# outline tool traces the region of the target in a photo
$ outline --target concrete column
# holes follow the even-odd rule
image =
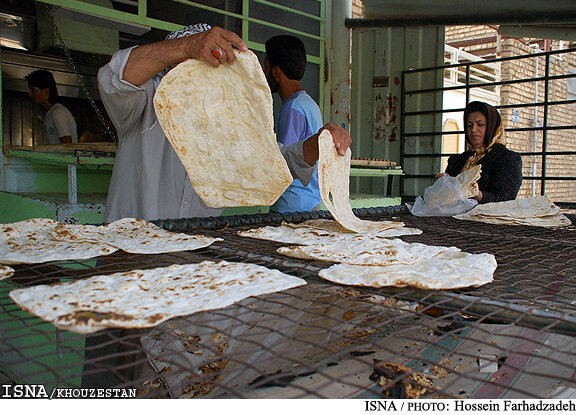
[[[327,95],[325,101],[327,104],[326,120],[337,124],[345,124],[345,128],[349,128],[350,110],[350,86],[351,82],[350,67],[350,45],[351,32],[345,25],[346,18],[350,18],[352,14],[352,0],[337,0],[327,3],[331,4],[327,10],[327,62],[328,70]]]

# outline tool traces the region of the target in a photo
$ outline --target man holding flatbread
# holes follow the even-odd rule
[[[195,192],[182,163],[168,141],[156,116],[153,103],[154,94],[163,76],[175,65],[188,59],[198,59],[216,67],[222,64],[232,64],[235,59],[234,47],[243,52],[247,52],[247,45],[235,34],[219,27],[211,27],[206,24],[196,24],[172,33],[163,41],[118,51],[113,56],[110,62],[99,70],[98,77],[100,95],[109,115],[119,134],[118,148],[109,191],[104,222],[110,222],[125,217],[139,218],[148,220],[189,217],[216,216],[221,214],[222,209],[208,207]],[[281,147],[282,154],[286,160],[293,176],[307,183],[313,174],[318,156],[318,133],[306,140],[293,145]],[[345,153],[352,139],[343,128],[328,123],[322,128],[330,131],[340,155]]]

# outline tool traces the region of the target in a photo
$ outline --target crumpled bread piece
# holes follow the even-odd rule
[[[481,165],[479,164],[474,166],[469,169],[462,171],[457,177],[457,178],[461,184],[460,187],[464,198],[471,198],[477,196],[479,193],[479,189],[477,181],[481,178]]]
[[[320,134],[318,141],[319,150],[318,173],[320,191],[322,200],[334,218],[344,227],[354,232],[363,233],[373,233],[384,229],[397,228],[404,226],[403,222],[385,221],[376,222],[372,221],[362,220],[355,216],[349,202],[349,186],[351,151],[348,147],[345,157],[339,155],[334,144],[332,135],[328,130],[324,129]]]
[[[0,265],[0,281],[6,279],[10,277],[14,274],[14,269],[10,267],[4,265]]]
[[[78,333],[92,333],[109,327],[130,328],[144,328],[154,326],[173,317],[191,314],[196,312],[222,308],[248,297],[284,290],[306,284],[305,280],[254,264],[204,261],[198,264],[174,265],[169,267],[144,270],[135,270],[107,275],[101,275],[65,283],[37,286],[13,290],[9,294],[10,298],[24,310],[52,323],[58,328]]]
[[[267,205],[273,204],[293,180],[287,164],[279,149],[274,131],[272,96],[263,72],[256,56],[252,51],[242,52],[236,51],[236,61],[231,65],[223,64],[216,69],[202,61],[191,59],[181,63],[164,76],[154,96],[154,105],[157,117],[168,139],[184,165],[194,189],[206,204],[211,207]]]

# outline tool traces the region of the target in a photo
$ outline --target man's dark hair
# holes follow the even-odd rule
[[[48,99],[51,104],[55,104],[58,100],[59,96],[54,78],[51,72],[44,70],[37,70],[27,75],[25,78],[27,81],[29,87],[32,86],[42,89],[49,88],[49,97]]]
[[[288,79],[295,80],[300,80],[303,78],[306,66],[306,52],[303,42],[297,37],[289,35],[278,35],[267,40],[265,46],[265,51],[271,69],[278,66],[284,73]]]

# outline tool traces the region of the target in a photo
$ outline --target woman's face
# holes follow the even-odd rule
[[[487,123],[487,119],[482,112],[473,112],[469,114],[467,121],[467,133],[473,148],[478,148],[484,146],[484,138],[486,133]]]

